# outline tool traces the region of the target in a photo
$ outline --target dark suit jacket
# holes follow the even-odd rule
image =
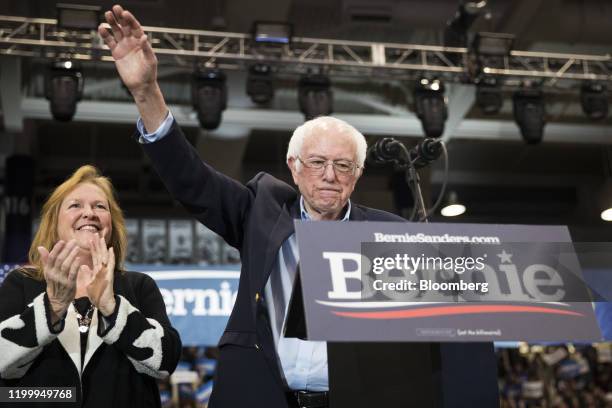
[[[196,151],[186,140],[180,129],[175,123],[168,135],[156,142],[143,145],[145,151],[171,194],[189,210],[194,217],[221,236],[241,252],[242,268],[237,299],[225,331],[219,343],[220,354],[210,407],[262,407],[271,408],[287,406],[284,395],[284,388],[267,313],[262,301],[264,289],[281,245],[294,231],[293,218],[299,218],[299,195],[293,187],[265,173],[260,173],[244,185],[216,171],[201,160]],[[349,220],[360,221],[405,221],[404,219],[386,212],[365,207],[353,203]]]

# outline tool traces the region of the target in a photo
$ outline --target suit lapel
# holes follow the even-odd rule
[[[257,289],[263,288],[267,281],[280,247],[285,240],[294,232],[294,219],[300,219],[300,201],[298,197],[290,206],[285,203],[270,233],[270,237],[265,251],[262,281],[258,282]],[[357,206],[353,204],[351,208],[351,212],[349,220],[361,221],[366,219],[364,212]]]
[[[294,231],[293,216],[295,212],[294,205],[290,207],[285,203],[282,208],[274,225],[270,232],[264,255],[263,272],[260,276],[260,281],[255,283],[257,290],[262,293],[274,266],[280,248],[282,244]],[[272,372],[276,373],[275,378],[281,387],[285,387],[280,368],[280,364],[274,352],[275,346],[271,342],[264,347],[264,357]],[[298,213],[299,215],[299,200],[297,200]],[[272,341],[272,336],[269,340]],[[271,334],[270,330],[267,331]]]
[[[366,220],[366,216],[363,210],[359,207],[353,202],[352,203],[351,208],[351,212],[349,216],[349,221],[362,221]]]
[[[270,233],[270,238],[266,248],[264,260],[264,266],[262,280],[257,284],[257,288],[261,289],[265,286],[273,266],[273,263],[276,259],[279,249],[282,244],[294,231],[293,216],[295,204],[290,208],[285,203]],[[299,200],[297,204],[299,206]]]

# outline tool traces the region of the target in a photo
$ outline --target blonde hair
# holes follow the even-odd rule
[[[91,165],[85,165],[79,168],[50,194],[41,211],[40,224],[30,247],[28,257],[30,265],[26,268],[21,268],[23,272],[36,279],[40,280],[44,279],[41,259],[37,249],[40,245],[50,251],[59,239],[57,228],[60,207],[64,199],[79,185],[85,183],[90,183],[101,189],[108,200],[112,229],[109,245],[113,248],[116,260],[116,269],[122,270],[127,248],[127,236],[124,217],[116,197],[115,191],[109,178],[102,176],[98,169]]]

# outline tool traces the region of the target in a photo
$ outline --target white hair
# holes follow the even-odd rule
[[[296,158],[300,153],[305,139],[310,136],[319,132],[335,132],[349,135],[352,139],[356,147],[356,163],[359,167],[363,167],[365,161],[367,150],[367,143],[363,134],[350,124],[337,118],[329,116],[321,116],[314,119],[307,121],[295,129],[289,142],[286,159],[287,163],[291,157]],[[297,167],[299,170],[299,161]]]

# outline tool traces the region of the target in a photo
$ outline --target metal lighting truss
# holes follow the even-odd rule
[[[276,71],[296,74],[312,71],[341,76],[371,76],[400,79],[420,76],[443,77],[447,80],[470,83],[476,76],[484,74],[501,76],[518,80],[537,80],[549,86],[562,82],[573,82],[586,80],[611,81],[612,59],[610,55],[587,55],[518,51],[512,51],[508,57],[487,57],[474,55],[469,49],[426,45],[350,41],[292,37],[290,45],[264,45],[254,42],[250,34],[156,27],[143,27],[162,63],[172,63],[187,66],[194,63],[241,69],[252,62],[263,62],[274,65]],[[29,18],[13,16],[0,16],[0,54],[44,58],[67,58],[97,61],[112,61],[109,51],[96,31],[88,32],[68,31],[57,27],[55,19]]]

